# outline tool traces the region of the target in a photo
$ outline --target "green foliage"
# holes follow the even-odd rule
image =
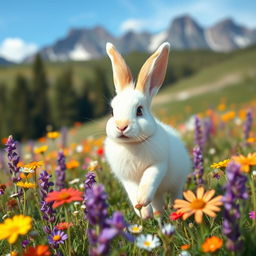
[[[54,94],[53,101],[55,116],[54,120],[54,124],[56,124],[56,127],[59,128],[63,126],[70,126],[73,124],[74,120],[77,120],[77,106],[76,93],[73,86],[72,75],[72,70],[70,69],[66,69],[58,78],[55,86],[54,87]]]
[[[50,116],[49,106],[48,89],[49,87],[44,67],[43,63],[39,54],[37,54],[33,65],[32,91],[32,114],[31,116],[33,128],[34,128],[32,132],[32,137],[38,137],[43,135],[46,129],[47,123],[48,125],[51,119]]]

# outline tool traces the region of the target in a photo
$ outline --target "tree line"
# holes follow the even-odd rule
[[[71,126],[76,122],[82,122],[105,115],[108,110],[109,99],[111,98],[111,93],[108,88],[104,71],[99,67],[94,67],[95,77],[93,82],[86,80],[81,84],[79,94],[75,89],[73,78],[72,68],[65,68],[52,84],[49,83],[43,61],[38,54],[34,60],[32,67],[32,77],[30,80],[21,74],[16,74],[15,83],[12,88],[8,88],[6,84],[2,82],[0,84],[0,139],[11,134],[15,135],[15,138],[21,140],[41,137],[45,134],[47,129],[58,129],[64,126]]]

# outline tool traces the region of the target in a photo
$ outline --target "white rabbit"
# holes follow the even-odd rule
[[[158,211],[163,212],[164,196],[166,192],[171,194],[172,200],[181,196],[183,188],[187,175],[190,171],[191,165],[189,156],[182,142],[174,129],[162,123],[152,116],[150,109],[151,100],[161,86],[165,76],[168,60],[170,44],[165,41],[145,63],[139,73],[136,85],[132,80],[132,76],[130,71],[122,57],[111,43],[107,43],[106,50],[112,62],[113,75],[115,87],[117,94],[113,99],[111,103],[113,110],[113,115],[108,121],[106,127],[107,137],[105,141],[105,152],[107,160],[113,172],[121,182],[125,189],[133,206],[139,205],[143,206],[141,210],[142,218],[147,218],[152,216],[153,212]],[[134,208],[137,214],[139,215],[138,209]]]

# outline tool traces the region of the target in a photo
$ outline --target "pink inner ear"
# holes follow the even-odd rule
[[[168,49],[164,49],[160,56],[158,58],[155,63],[154,68],[152,71],[152,74],[150,82],[150,89],[149,87],[150,94],[154,88],[155,88],[159,89],[161,86],[164,80],[168,62],[168,56],[169,52]]]

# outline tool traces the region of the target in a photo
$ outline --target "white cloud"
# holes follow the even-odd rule
[[[121,23],[121,24],[120,28],[122,32],[133,31],[140,31],[146,28],[147,26],[147,22],[145,20],[139,19],[128,19]]]
[[[36,44],[32,43],[28,43],[19,38],[5,38],[0,45],[0,56],[1,56],[7,59],[15,62],[19,62],[23,60],[25,57],[34,53],[38,50],[38,46]]]

